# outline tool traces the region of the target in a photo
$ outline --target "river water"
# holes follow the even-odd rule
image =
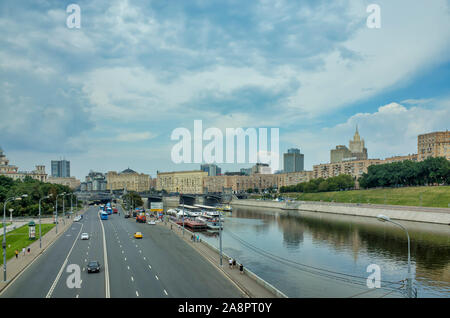
[[[407,277],[407,240],[405,232],[391,223],[383,223],[372,218],[349,216],[313,212],[289,212],[277,209],[261,208],[245,208],[233,207],[233,212],[225,217],[224,228],[222,239],[223,252],[233,258],[263,279],[290,297],[405,297],[405,289],[403,280]],[[418,297],[450,297],[450,226],[398,221],[407,228],[411,238],[411,260],[414,286],[417,290]],[[366,280],[373,271],[368,272],[367,267],[373,263],[379,266],[381,277],[381,288],[368,289]],[[202,239],[219,248],[218,236],[201,234]],[[224,267],[229,261],[224,258]]]

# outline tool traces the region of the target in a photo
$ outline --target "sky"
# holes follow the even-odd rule
[[[266,0],[254,1],[220,0],[159,1],[105,0],[73,1],[49,0],[21,1],[5,0],[0,2],[0,145],[10,160],[22,170],[32,170],[36,164],[44,164],[50,174],[50,161],[63,158],[71,161],[71,174],[83,180],[89,171],[121,171],[128,168],[155,176],[157,171],[196,170],[201,164],[174,163],[170,153],[177,142],[170,137],[175,128],[185,128],[193,133],[194,120],[202,120],[203,128],[218,128],[225,134],[226,128],[279,128],[279,156],[289,148],[299,148],[305,156],[305,169],[311,170],[314,164],[329,162],[330,150],[337,145],[348,145],[357,125],[371,159],[417,153],[417,135],[450,128],[450,1],[363,0]],[[80,7],[81,28],[68,28],[66,7],[73,3]],[[368,28],[369,4],[376,4],[380,7],[381,28]],[[253,164],[219,164],[223,171],[235,171]]]

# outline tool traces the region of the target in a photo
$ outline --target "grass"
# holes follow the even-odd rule
[[[16,248],[20,253],[24,247],[26,248],[35,241],[39,239],[39,228],[37,224],[36,229],[36,240],[29,240],[28,233],[29,230],[27,224],[17,229],[7,233],[6,236],[6,245],[7,243],[6,256],[7,260],[14,257]],[[41,226],[42,234],[43,236],[53,228],[56,224],[42,224]],[[0,264],[3,264],[3,249],[1,249],[0,258]],[[3,241],[3,235],[1,239]]]
[[[358,190],[330,192],[312,193],[286,193],[281,195],[305,201],[316,201],[348,203],[379,204],[395,205],[414,206],[432,207],[449,208],[450,200],[450,186],[432,186],[428,187],[415,187],[393,188]]]
[[[8,222],[6,223],[6,227],[7,227],[12,223]],[[0,229],[3,228],[3,223],[0,223]]]

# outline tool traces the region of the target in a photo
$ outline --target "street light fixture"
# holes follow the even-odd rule
[[[407,230],[404,226],[399,223],[393,221],[387,216],[381,214],[377,216],[377,219],[382,222],[389,222],[394,224],[400,227],[406,232],[408,244],[408,270],[407,285],[407,289],[408,297],[412,299],[412,281],[411,266],[410,245],[410,239],[409,234]]]
[[[57,194],[56,197],[56,218],[55,223],[56,221],[56,228],[55,226],[56,232],[57,235],[58,231],[58,196],[62,196],[60,195],[64,196],[66,193],[64,192],[60,194]]]
[[[7,274],[6,255],[6,207],[8,202],[11,201],[18,201],[28,196],[29,195],[24,194],[24,195],[17,197],[11,197],[5,200],[3,207],[4,208],[3,219],[3,232],[4,232],[2,245],[3,249],[3,260],[4,278],[4,282],[8,281],[7,280]]]
[[[40,244],[40,248],[42,248],[42,242],[41,225],[41,202],[43,199],[47,199],[53,196],[53,194],[49,194],[49,195],[39,199],[39,236]]]
[[[223,262],[222,243],[222,227],[221,214],[219,210],[219,241],[220,259],[220,265],[222,268]],[[219,203],[220,203],[219,199],[215,198],[217,197],[211,197],[214,199]]]

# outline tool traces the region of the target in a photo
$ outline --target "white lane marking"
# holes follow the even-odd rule
[[[136,291],[136,296],[139,297],[138,291]]]
[[[54,289],[56,286],[68,261],[68,259],[74,247],[78,240],[78,238],[80,234],[84,224],[81,224],[80,230],[67,256],[57,275],[57,276],[46,296],[46,298],[50,298],[52,294]]]
[[[127,269],[130,270],[130,267],[128,266],[127,265]]]
[[[146,260],[146,257],[144,255],[143,259]]]
[[[150,269],[152,268],[151,265],[148,265]]]
[[[79,298],[79,295],[77,293],[76,298]]]
[[[141,249],[140,251],[139,249],[139,253],[142,253]]]
[[[156,274],[155,277],[158,281],[159,279],[157,275]]]
[[[134,279],[132,275],[131,277],[131,281],[134,281]]]
[[[126,257],[124,259],[126,262]]]
[[[107,249],[106,244],[105,233],[103,223],[101,219],[100,220],[100,215],[98,215],[98,219],[99,219],[102,230],[103,238],[104,259],[105,266],[104,264],[105,272],[105,296],[106,298],[110,298],[110,292],[109,275],[109,271],[107,253]]]
[[[168,293],[167,292],[164,288],[164,292],[167,297]]]
[[[124,251],[122,249],[122,254],[124,254]]]

